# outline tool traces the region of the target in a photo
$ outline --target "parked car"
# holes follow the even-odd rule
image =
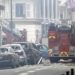
[[[27,58],[26,54],[24,50],[20,44],[10,44],[10,46],[14,51],[15,53],[19,55],[19,63],[22,65],[26,65],[27,63]]]
[[[21,45],[26,53],[27,57],[28,64],[37,64],[40,58],[41,58],[40,55],[39,50],[37,50],[37,48],[35,44],[34,43],[26,42],[17,42],[15,43],[21,44]]]
[[[45,45],[40,44],[36,44],[37,48],[37,50],[39,50],[41,57],[45,58],[46,60],[48,57],[48,47]]]
[[[14,68],[19,66],[19,56],[16,54],[15,53],[11,47],[7,46],[1,46],[0,49],[0,67],[7,66]]]

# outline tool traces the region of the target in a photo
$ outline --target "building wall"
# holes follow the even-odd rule
[[[42,24],[41,28],[42,35],[41,38],[42,43],[48,45],[48,39],[47,41],[48,35],[47,37],[48,31],[48,29],[49,25],[43,25],[46,23],[50,21],[52,22],[53,21],[59,21],[59,16],[60,18],[59,13],[59,0],[34,0],[35,2],[35,18],[39,18],[44,20],[42,21],[41,26]],[[42,26],[43,21],[44,23]]]
[[[44,18],[51,20],[49,21],[54,20],[58,20],[59,19],[59,15],[58,12],[59,14],[58,6],[59,8],[58,4],[58,0],[12,0],[12,15],[13,20],[18,20],[16,21],[15,22],[15,27],[19,29],[19,30],[24,29],[28,30],[27,31],[27,35],[28,41],[35,41],[36,39],[36,30],[38,29],[40,31],[39,36],[40,38],[41,34],[41,27],[38,23],[37,25],[39,26],[36,26],[36,24],[31,24],[33,25],[29,24],[31,23],[27,24],[24,22],[19,23],[21,24],[16,23],[18,22],[22,20],[22,21],[26,21],[26,19],[42,19],[40,18],[44,19],[46,19]],[[4,18],[6,19],[10,19],[11,15],[11,9],[10,5],[11,7],[10,2],[11,0],[4,0],[5,9],[5,13]],[[16,17],[16,9],[15,11],[16,6],[14,5],[18,4],[22,4],[21,3],[23,4],[23,15],[20,17]],[[17,11],[19,9],[18,7]],[[19,13],[18,11],[17,13]],[[29,11],[29,15],[28,13]]]
[[[17,25],[16,24],[16,28],[18,28],[20,30],[26,29],[27,31],[27,41],[34,42],[36,41],[36,30],[40,31],[39,32],[39,35],[38,33],[39,37],[37,38],[41,38],[41,29],[40,25],[35,26],[37,25],[26,25],[22,24],[21,27]],[[39,40],[38,39],[38,41],[39,41]]]
[[[28,19],[31,20],[31,19],[34,19],[34,4],[33,4],[34,3],[33,0],[12,0],[12,20],[15,20],[13,21],[15,23],[15,27],[20,30],[26,29],[27,30],[27,37],[28,38],[27,41],[32,41],[32,42],[35,42],[36,39],[35,32],[36,32],[36,30],[38,27],[36,27],[36,25],[34,24],[31,25],[30,23],[29,24],[27,24],[24,21],[28,20]],[[11,17],[11,0],[5,0],[3,2],[5,6],[5,14],[4,14],[4,19],[10,20]],[[22,5],[23,5],[23,15],[22,16],[18,16],[16,17],[16,4],[23,4],[21,5],[22,8]],[[20,24],[18,24],[19,21],[21,21],[21,23]],[[17,10],[20,10],[20,8],[17,8]],[[21,11],[17,11],[17,13]],[[22,9],[21,9],[22,10]],[[15,21],[15,22],[14,21]]]

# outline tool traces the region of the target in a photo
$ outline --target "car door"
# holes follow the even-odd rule
[[[36,45],[33,43],[31,45],[32,47],[32,51],[34,55],[34,58],[36,62],[37,63],[41,57],[40,54],[40,53],[37,49]]]

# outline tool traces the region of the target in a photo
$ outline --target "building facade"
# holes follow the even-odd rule
[[[58,10],[59,6],[59,1],[57,0],[35,0],[35,12],[36,16],[34,17],[39,18],[52,20],[56,20],[59,19],[59,13],[58,15],[59,11],[59,8]]]
[[[67,6],[67,2],[64,3],[59,5],[59,12],[61,24],[70,24],[71,20],[71,14],[70,16],[71,13],[68,8]]]
[[[75,24],[75,0],[67,0],[64,4],[60,6],[60,19],[62,19],[66,21],[69,21],[70,24]]]
[[[70,12],[71,18],[72,23],[75,24],[75,0],[68,0],[67,3],[67,7]]]
[[[35,37],[36,34],[36,31],[39,26],[38,27],[39,23],[39,22],[36,18],[35,20],[34,9],[34,0],[15,0],[17,1],[13,0],[2,0],[3,3],[5,7],[4,17],[4,21],[8,24],[10,25],[7,25],[11,28],[9,29],[13,29],[16,28],[20,30],[26,29],[27,31],[27,41],[32,41],[33,43],[36,39],[36,35]],[[11,25],[11,21],[12,19],[12,23]],[[37,28],[36,26],[37,23]]]
[[[42,19],[41,26],[41,34],[42,32],[41,41],[42,43],[48,45],[48,32],[49,24],[47,23],[51,22],[55,22],[59,21],[60,17],[59,12],[59,0],[33,0],[36,1],[34,3],[35,9],[34,7],[35,13],[35,18],[37,18]]]
[[[50,21],[54,21],[52,20],[56,21],[59,20],[59,16],[60,18],[59,13],[59,1],[57,0],[2,0],[2,1],[4,4],[5,8],[4,21],[9,22],[10,22],[9,25],[9,27],[14,29],[15,28],[19,29],[20,30],[26,29],[27,31],[27,37],[28,41],[32,41],[32,42],[36,41],[36,38],[38,32],[38,34],[39,35],[38,38],[41,38],[42,32],[41,34],[42,26],[41,28],[41,23],[47,20]],[[11,19],[13,23],[12,24],[11,26]],[[37,34],[36,31],[38,31]],[[45,28],[44,25],[43,27]],[[46,32],[46,29],[45,30]]]

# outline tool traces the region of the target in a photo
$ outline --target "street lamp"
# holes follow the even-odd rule
[[[13,15],[12,10],[13,0],[10,0],[10,24],[9,22],[11,31],[13,31],[13,29],[15,26],[14,22],[13,21]]]
[[[3,16],[4,6],[2,5],[0,5],[0,47],[2,44],[2,22]]]
[[[12,0],[10,0],[10,28],[12,32]]]

